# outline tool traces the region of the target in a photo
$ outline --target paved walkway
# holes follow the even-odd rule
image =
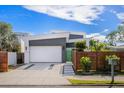
[[[0,73],[0,85],[66,85],[70,84],[66,78],[62,75],[62,70],[63,64],[58,64],[54,63],[56,64],[46,63],[36,63],[38,64],[34,63],[36,64],[29,64],[22,66],[19,68],[15,70],[9,71],[11,72],[4,73]]]

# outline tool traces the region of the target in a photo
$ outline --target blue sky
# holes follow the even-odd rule
[[[112,5],[106,6],[16,6],[11,6],[13,5],[7,6],[1,5],[0,8],[0,21],[8,22],[8,23],[12,24],[14,32],[27,32],[35,34],[39,34],[48,33],[51,31],[55,30],[64,31],[77,31],[81,32],[81,31],[85,32],[89,35],[99,34],[100,35],[104,36],[108,33],[112,31],[123,21],[124,21],[124,6],[115,5],[117,6]]]

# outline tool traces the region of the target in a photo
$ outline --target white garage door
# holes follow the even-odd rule
[[[60,46],[31,46],[30,49],[30,62],[62,62],[62,47]]]

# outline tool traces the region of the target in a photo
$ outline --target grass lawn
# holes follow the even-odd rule
[[[8,68],[11,69],[15,69],[16,67],[17,66],[9,65]]]
[[[68,79],[69,82],[73,85],[87,84],[110,84],[112,82],[110,81],[104,80],[100,81],[96,80],[84,80],[72,79]],[[124,84],[124,81],[115,81],[114,84]]]
[[[25,64],[16,64],[18,65],[13,66],[15,65],[9,65],[8,67],[8,71],[14,70],[15,69]]]

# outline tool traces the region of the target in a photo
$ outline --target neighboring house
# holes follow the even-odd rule
[[[124,46],[124,41],[119,41],[115,43],[117,47],[118,46]]]
[[[20,52],[24,53],[25,49],[24,41],[23,38],[31,35],[30,33],[19,32],[15,32],[16,35],[21,46],[21,51]]]
[[[122,41],[117,41],[119,42],[115,42],[115,45],[117,46],[109,46],[108,48],[113,51],[124,51],[124,42]]]
[[[85,39],[85,33],[81,32],[61,32],[59,33],[54,33],[42,35],[38,35],[30,36],[26,37],[24,41],[25,41],[25,63],[34,62],[57,62],[61,63],[62,62],[66,62],[66,48],[70,48],[74,47],[74,42]]]
[[[108,46],[109,49],[113,51],[124,51],[124,46]]]

